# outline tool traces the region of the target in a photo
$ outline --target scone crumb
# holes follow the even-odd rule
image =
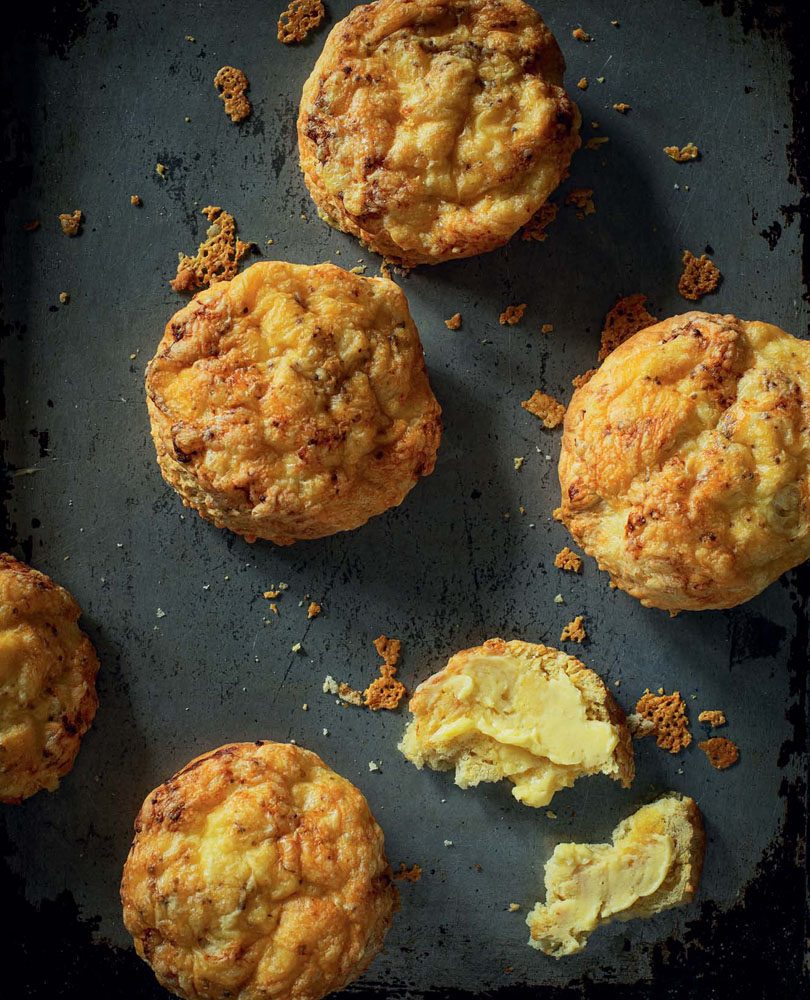
[[[572,380],[572,386],[575,388],[579,388],[588,383],[596,372],[597,368],[592,368],[581,374],[576,376]]]
[[[507,908],[509,912],[518,912],[521,908],[521,904],[514,902],[509,903]]]
[[[574,188],[566,194],[565,203],[568,206],[572,206],[578,209],[577,218],[582,219],[587,216],[595,214],[596,210],[595,204],[593,200],[594,189],[584,188]]]
[[[277,25],[277,34],[278,40],[285,44],[290,44],[303,41],[309,33],[321,23],[325,15],[325,9],[321,0],[292,0],[280,16]]]
[[[70,300],[70,294],[66,291],[61,291],[59,294],[59,301],[63,304],[67,304]]]
[[[551,396],[539,390],[535,390],[529,399],[521,402],[521,407],[530,413],[542,420],[545,427],[551,429],[558,427],[564,421],[566,407]]]
[[[462,324],[462,316],[458,311],[448,319],[444,321],[445,326],[450,330],[459,330]]]
[[[684,250],[682,259],[683,269],[678,285],[678,291],[684,298],[690,301],[697,301],[706,295],[716,291],[722,278],[721,272],[713,262],[704,254],[697,258],[688,250]]]
[[[364,692],[364,700],[367,707],[374,711],[382,709],[395,710],[407,692],[405,686],[395,678],[397,664],[400,656],[401,642],[397,639],[390,639],[384,635],[380,635],[374,642],[375,648],[384,661],[380,668],[380,676],[373,681]]]
[[[505,310],[500,314],[499,319],[500,325],[515,325],[522,319],[527,307],[526,302],[521,304],[511,305],[507,306]]]
[[[636,333],[657,322],[656,318],[648,312],[645,306],[647,296],[639,292],[618,300],[605,316],[598,359],[600,363],[617,347]]]
[[[674,754],[689,746],[692,740],[685,704],[678,690],[667,696],[661,688],[658,695],[653,694],[647,689],[637,703],[635,711],[638,715],[652,723],[657,746]]]
[[[606,143],[610,142],[610,138],[606,136],[596,136],[586,141],[585,148],[593,151],[597,150]]]
[[[137,194],[132,194],[130,197],[130,204],[135,207],[141,207],[143,203],[141,197]]]
[[[561,593],[554,596],[554,603],[560,605],[564,603],[564,599]]]
[[[586,43],[591,41],[592,37],[589,33],[584,30],[581,26],[579,26],[573,30],[572,33],[573,38],[579,41]]]
[[[338,686],[337,691],[338,697],[345,702],[362,708],[364,704],[364,696],[363,692],[353,688],[345,682],[341,682]]]
[[[699,722],[708,724],[713,728],[721,727],[726,724],[727,720],[723,711],[719,710],[704,710],[699,713],[698,718]]]
[[[76,237],[81,231],[81,227],[83,220],[83,215],[82,211],[78,209],[69,213],[61,213],[58,217],[62,233],[69,237]]]
[[[569,641],[582,643],[587,636],[584,626],[584,615],[578,615],[563,628],[560,638],[561,642]]]
[[[541,325],[541,334],[549,334],[553,332],[554,328],[553,324],[548,323]]]
[[[252,106],[245,93],[249,87],[249,82],[245,73],[240,69],[230,66],[223,66],[216,74],[213,82],[224,105],[225,111],[233,123],[238,123],[246,119],[251,114]]]
[[[176,276],[169,284],[176,292],[193,292],[219,281],[232,279],[236,274],[241,261],[253,244],[243,242],[236,237],[236,223],[234,218],[220,207],[208,206],[202,210],[210,224],[205,241],[200,245],[195,256],[180,255]]]
[[[698,743],[699,748],[705,753],[712,767],[719,770],[727,769],[739,760],[739,749],[733,741],[725,737],[714,737]]]
[[[680,148],[677,145],[664,147],[663,150],[672,160],[678,163],[688,162],[697,159],[700,155],[698,147],[694,144],[690,142]]]
[[[514,471],[520,471],[524,464],[525,460],[525,456],[517,456],[513,459]]]
[[[588,86],[588,81],[586,77],[582,77],[577,84],[578,89],[583,90],[587,90]]]
[[[327,675],[324,680],[322,687],[323,692],[327,694],[337,695],[339,692],[339,685],[331,675]]]
[[[542,242],[546,240],[548,236],[546,229],[556,218],[558,213],[558,205],[553,202],[545,202],[524,227],[522,233],[522,240],[527,241],[531,240]]]
[[[417,864],[413,864],[409,869],[404,862],[400,862],[399,870],[393,874],[393,879],[400,881],[406,881],[412,883],[418,882],[421,878],[422,874],[422,868]]]
[[[322,606],[316,602],[312,601],[309,605],[307,611],[307,619],[313,619],[319,615],[322,611]]]
[[[371,772],[376,772],[380,771],[380,766],[378,762],[372,760],[368,762],[368,770]]]
[[[279,597],[281,593],[281,589],[271,589],[264,592],[262,596],[266,599],[273,600]]]
[[[161,162],[157,162],[155,168],[156,172],[161,178],[165,179],[167,172],[167,167]]]
[[[558,818],[556,813],[552,810],[548,809],[545,813],[546,817],[551,820],[555,820]]]
[[[624,102],[613,103],[613,109],[619,113],[627,115],[626,114],[632,109],[630,105]]]
[[[581,572],[583,562],[580,556],[566,546],[555,556],[554,564],[556,568],[567,571],[577,573]]]

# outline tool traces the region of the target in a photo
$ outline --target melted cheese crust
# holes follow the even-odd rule
[[[170,321],[146,375],[147,400],[159,465],[166,481],[202,516],[249,538],[261,537],[283,544],[352,529],[401,502],[419,478],[432,472],[441,433],[440,408],[431,390],[418,335],[402,291],[388,279],[358,277],[328,263],[311,267],[278,262],[257,263],[229,282],[220,282],[200,293]]]
[[[580,546],[610,573],[612,581],[646,605],[674,611],[732,607],[756,595],[780,575],[810,557],[810,346],[772,325],[694,311],[659,323],[636,334],[613,352],[587,384],[575,393],[567,412],[559,470],[562,519]]]
[[[310,752],[293,745],[261,742],[227,745],[196,759],[148,796],[136,821],[134,841],[124,870],[121,888],[125,922],[140,956],[149,962],[162,985],[188,1000],[315,1000],[360,976],[379,949],[399,901],[384,852],[383,836],[360,792]]]
[[[95,688],[98,661],[91,642],[76,625],[82,611],[70,594],[43,574],[5,554],[0,554],[0,802],[18,803],[41,789],[55,790],[61,778],[72,768],[82,737],[91,724],[98,704]]]
[[[564,62],[554,37],[534,10],[520,0],[382,0],[356,8],[332,30],[303,92],[298,125],[301,165],[309,191],[326,221],[358,237],[377,252],[408,266],[470,256],[499,247],[533,216],[566,174],[571,156],[579,145],[579,112],[562,87]]]

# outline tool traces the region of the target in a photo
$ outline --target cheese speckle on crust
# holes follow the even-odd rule
[[[579,143],[579,113],[562,87],[564,63],[555,39],[535,11],[521,0],[434,0],[430,3],[381,0],[355,9],[333,29],[304,89],[298,125],[301,165],[309,191],[326,221],[358,237],[375,251],[409,267],[469,256],[499,247],[528,222],[560,182]]]

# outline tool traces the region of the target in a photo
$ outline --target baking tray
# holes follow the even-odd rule
[[[0,811],[0,898],[11,923],[2,937],[3,997],[157,998],[166,996],[131,949],[120,918],[118,880],[143,795],[192,757],[229,740],[295,738],[363,789],[383,828],[391,861],[423,866],[421,882],[402,885],[402,905],[382,954],[349,993],[371,997],[518,997],[540,988],[547,997],[721,997],[747,988],[760,997],[795,997],[806,987],[806,918],[808,565],[788,574],[753,601],[732,611],[667,617],[610,588],[590,560],[579,578],[552,568],[567,535],[553,520],[559,440],[517,405],[537,386],[568,399],[571,377],[594,364],[602,317],[618,296],[643,291],[660,317],[685,310],[676,289],[681,251],[711,249],[725,280],[703,307],[767,320],[807,337],[807,75],[797,5],[747,3],[548,1],[541,10],[566,52],[569,85],[583,111],[584,135],[609,135],[608,145],[576,155],[568,184],[594,188],[597,213],[583,220],[564,207],[544,244],[516,240],[495,253],[402,277],[447,425],[436,471],[401,506],[356,532],[283,549],[226,535],[185,510],[159,477],[146,422],[142,371],[179,299],[168,287],[178,251],[194,248],[207,226],[198,209],[210,203],[225,206],[266,257],[378,267],[379,260],[317,219],[298,170],[294,126],[299,92],[330,27],[352,5],[330,0],[327,23],[303,47],[285,48],[274,39],[279,2],[27,2],[3,38],[3,377],[4,545],[73,591],[101,659],[100,710],[73,769],[58,791]],[[343,709],[321,691],[326,673],[362,687],[377,670],[372,641],[381,632],[403,640],[402,676],[411,688],[458,650],[494,635],[557,643],[561,627],[577,612],[587,615],[588,642],[571,650],[600,672],[628,710],[645,687],[682,690],[695,722],[698,708],[724,708],[743,756],[735,769],[715,773],[697,748],[671,758],[648,741],[637,746],[638,778],[627,792],[602,777],[582,781],[554,799],[555,819],[517,804],[504,785],[461,792],[448,774],[418,773],[396,750],[405,715]],[[541,896],[542,866],[557,841],[604,839],[618,820],[664,788],[693,794],[707,818],[708,858],[699,900],[687,909],[599,931],[582,955],[556,962],[526,947],[525,911]],[[250,78],[254,115],[240,127],[227,121],[211,81],[222,64],[241,66]],[[70,241],[59,232],[56,215],[76,207],[87,216],[83,234]],[[679,167],[661,147],[692,140],[704,153],[700,162]],[[528,302],[525,320],[511,329],[497,325],[502,308]],[[260,594],[279,581],[289,584],[275,619]],[[306,621],[307,594],[324,605],[323,616]],[[594,36],[588,45],[570,37],[579,22]],[[442,321],[459,310],[462,330],[449,332]],[[610,109],[617,100],[632,104],[626,117]]]

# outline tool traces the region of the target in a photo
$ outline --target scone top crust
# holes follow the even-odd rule
[[[756,595],[781,574],[810,557],[810,345],[769,324],[743,321],[733,316],[692,312],[665,320],[638,333],[612,352],[590,381],[575,393],[567,411],[559,469],[562,519],[581,547],[609,572],[614,583],[647,605],[674,611],[732,607]]]
[[[188,1000],[288,1000],[316,1000],[361,975],[380,947],[399,901],[384,852],[383,836],[362,794],[310,752],[294,745],[260,742],[227,745],[197,758],[148,796],[135,822],[135,837],[124,870],[121,888],[125,924],[141,957],[148,961],[162,985]]]
[[[579,147],[579,112],[562,87],[564,61],[554,37],[535,11],[521,0],[382,0],[356,8],[332,30],[303,92],[298,128],[301,163],[309,191],[328,221],[357,236],[379,253],[408,266],[470,256],[499,247],[533,216],[566,174],[572,153]]]
[[[47,576],[6,554],[0,552],[0,802],[18,803],[41,789],[53,790],[73,765],[82,737],[92,722],[97,706],[95,684],[98,662],[93,646],[77,625],[81,610],[71,595]]]
[[[455,780],[462,788],[507,778],[514,784],[513,795],[523,803],[537,808],[549,804],[555,793],[584,775],[604,773],[628,786],[634,777],[633,750],[624,715],[600,678],[576,659],[551,647],[514,640],[490,639],[481,646],[458,652],[444,668],[419,685],[409,705],[413,717],[399,746],[404,755],[420,768],[426,765],[438,770],[455,769]]]
[[[312,267],[271,261],[255,264],[229,282],[220,282],[202,292],[172,318],[146,373],[147,399],[161,472],[188,504],[216,523],[251,538],[261,537],[283,544],[354,528],[402,501],[419,477],[432,472],[441,432],[440,408],[429,386],[421,345],[403,293],[391,280],[354,275],[328,263]]]

